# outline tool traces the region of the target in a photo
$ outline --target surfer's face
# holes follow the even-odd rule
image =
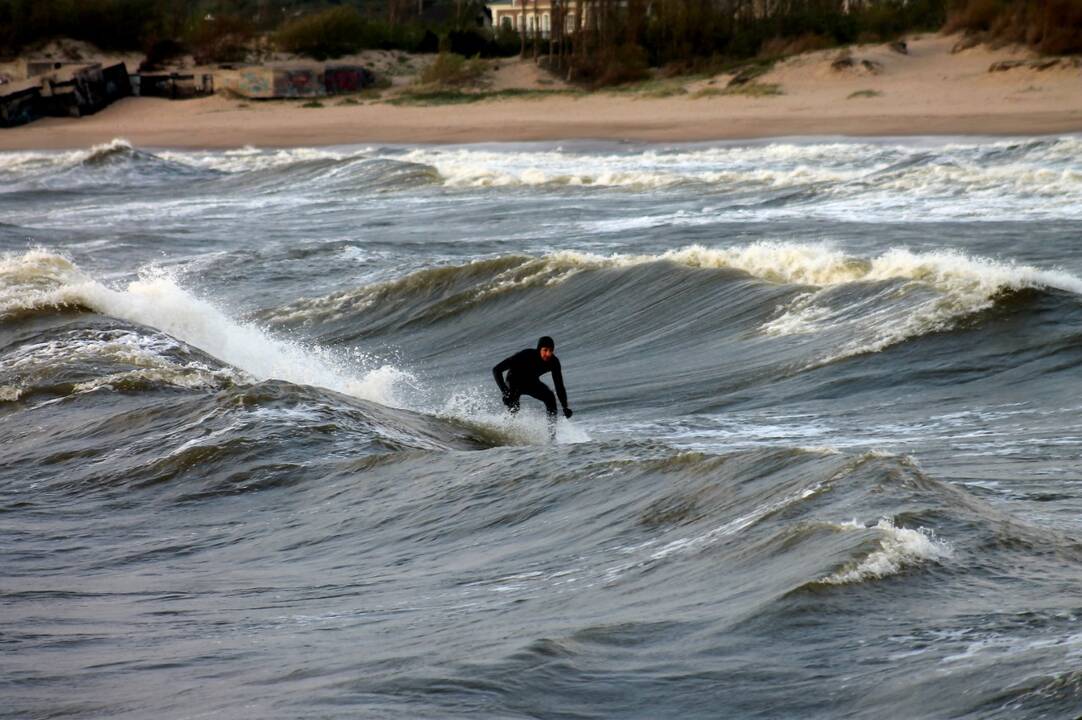
[[[554,354],[554,350],[551,348],[544,347],[539,350],[542,361],[548,363]]]

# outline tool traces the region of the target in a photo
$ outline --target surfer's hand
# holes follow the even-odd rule
[[[514,403],[511,393],[505,392],[502,397],[502,400],[505,406],[509,408],[513,407]]]
[[[569,419],[573,416],[573,411],[569,408],[565,407],[563,410],[565,418]]]

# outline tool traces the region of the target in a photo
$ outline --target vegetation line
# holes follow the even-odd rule
[[[478,0],[113,0],[0,0],[0,55],[12,56],[58,36],[88,41],[105,50],[143,51],[150,63],[190,51],[198,63],[238,62],[276,50],[324,59],[375,49],[481,58],[517,55],[530,57],[560,77],[583,87],[611,86],[648,79],[651,68],[659,68],[661,77],[717,73],[737,63],[767,63],[790,54],[852,43],[890,41],[911,32],[942,30],[967,33],[963,44],[1021,42],[1047,54],[1082,53],[1082,2],[1078,0],[668,0],[545,0],[546,31],[532,27],[521,34],[509,26],[485,28],[486,6]],[[435,68],[436,76],[470,75],[470,61],[441,61],[459,63],[457,68]],[[659,96],[682,93],[662,84],[644,91]],[[538,0],[522,1],[527,15],[538,12]],[[455,96],[454,102],[477,102]]]

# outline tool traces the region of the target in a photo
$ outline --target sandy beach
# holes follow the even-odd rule
[[[932,35],[909,39],[907,55],[883,45],[851,47],[852,65],[835,68],[840,50],[817,51],[782,61],[754,82],[778,93],[764,96],[725,93],[731,75],[671,81],[667,93],[601,91],[588,94],[552,94],[535,97],[489,99],[469,104],[424,106],[391,104],[382,99],[344,105],[334,98],[325,99],[322,107],[303,107],[303,101],[247,101],[220,96],[184,101],[129,97],[95,115],[78,119],[47,119],[0,132],[0,150],[79,148],[121,137],[138,146],[192,148],[319,146],[354,143],[451,143],[593,139],[669,142],[753,138],[770,136],[1027,135],[1082,131],[1082,68],[1067,59],[1043,70],[1025,50],[977,47],[952,54],[958,38]],[[530,61],[511,61],[492,79],[495,88],[560,89],[559,83],[544,82]],[[993,63],[1015,60],[1027,62],[1007,70],[990,72]]]

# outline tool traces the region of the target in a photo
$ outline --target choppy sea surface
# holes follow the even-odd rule
[[[1082,707],[1082,137],[807,140],[667,146],[589,143],[179,152],[113,143],[80,151],[0,153],[0,716],[17,718],[1076,718]],[[540,403],[512,419],[504,413],[490,367],[545,334],[555,337],[574,414],[549,444]]]

